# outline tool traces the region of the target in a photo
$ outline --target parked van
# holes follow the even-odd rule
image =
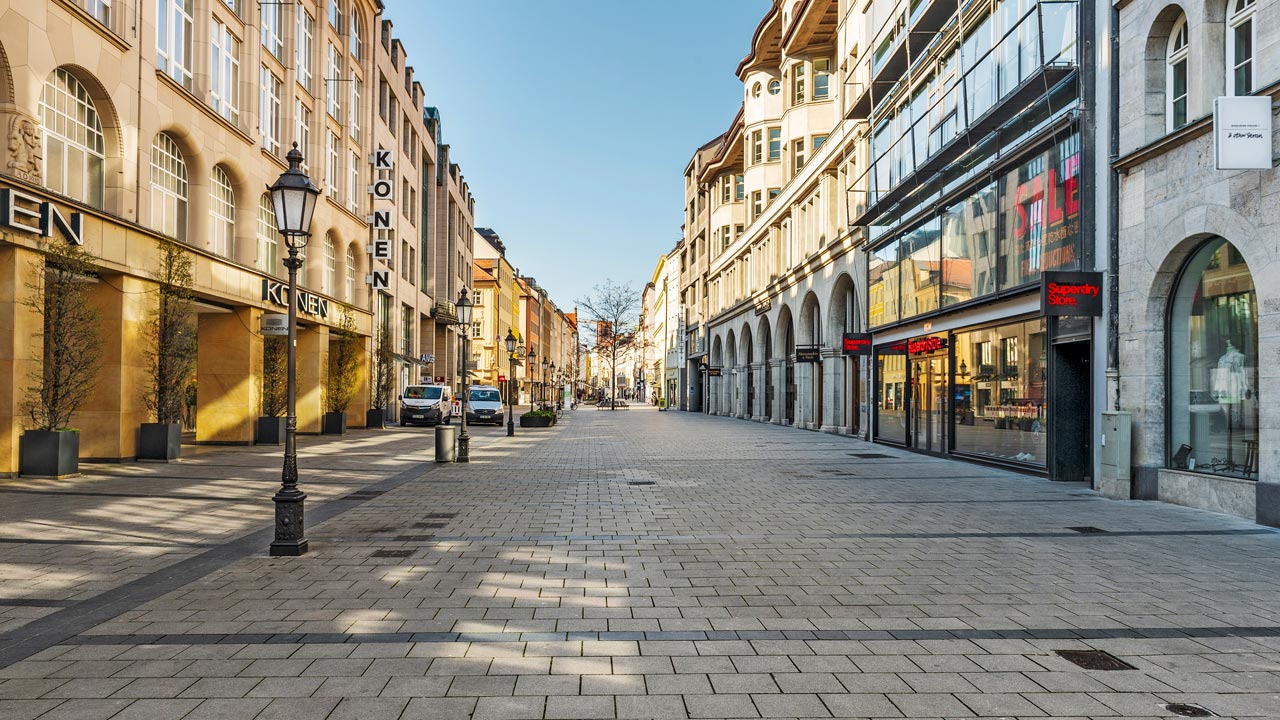
[[[442,422],[448,425],[451,416],[450,409],[452,398],[451,388],[444,385],[408,385],[403,390],[400,398],[401,408],[400,416],[402,425],[408,425],[417,423],[434,425]]]
[[[467,405],[467,423],[472,424],[492,423],[501,426],[505,421],[505,410],[501,392],[497,387],[484,385],[474,385],[470,387]]]

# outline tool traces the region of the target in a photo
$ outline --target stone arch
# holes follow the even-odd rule
[[[798,325],[800,343],[808,345],[820,345],[823,340],[821,321],[821,310],[819,301],[816,294],[811,291],[806,294],[802,303]]]
[[[774,336],[774,350],[773,355],[788,359],[794,352],[795,342],[794,331],[794,323],[789,306],[784,304],[780,307],[776,327],[776,332]]]
[[[254,192],[257,187],[239,162],[233,158],[221,158],[211,167],[210,177],[213,173],[213,168],[219,168],[226,174],[233,190],[235,214],[234,223],[234,251],[232,257],[236,262],[253,267],[256,258],[258,193]],[[190,165],[188,169],[190,175]]]
[[[1180,20],[1190,20],[1186,10],[1180,5],[1173,3],[1166,6],[1157,13],[1147,33],[1143,59],[1144,70],[1143,81],[1143,91],[1148,99],[1146,106],[1145,140],[1151,142],[1166,134],[1166,61],[1171,33]],[[1199,36],[1192,36],[1192,63],[1210,62],[1208,55],[1196,51],[1195,44]],[[1188,97],[1189,107],[1204,88],[1189,87]],[[1189,78],[1194,82],[1200,74],[1193,68]]]
[[[749,322],[744,322],[738,333],[740,347],[739,350],[739,356],[742,360],[743,366],[749,366],[755,362],[755,349],[753,341],[751,328]]]
[[[726,358],[725,356],[726,367],[731,368],[736,368],[738,364],[737,344],[735,340],[735,332],[730,328],[727,333],[724,345]]]
[[[713,338],[711,354],[711,365],[714,367],[723,367],[723,347],[721,337],[718,335]]]
[[[7,52],[2,43],[0,43],[0,103],[12,105],[15,103],[15,96],[11,66]]]
[[[123,209],[125,188],[124,175],[125,171],[123,130],[117,108],[110,94],[92,71],[76,64],[64,64],[55,68],[41,80],[41,86],[36,94],[37,100],[43,98],[44,86],[58,70],[64,71],[76,80],[87,92],[100,122],[104,145],[104,177],[103,210],[119,215]],[[12,96],[12,85],[7,92]],[[37,115],[42,114],[37,105]],[[43,125],[43,116],[39,120]]]
[[[762,315],[758,323],[755,335],[757,344],[757,353],[762,361],[767,361],[773,356],[773,352],[770,321],[767,315]]]
[[[342,257],[343,275],[341,282],[343,286],[343,300],[352,306],[361,307],[357,299],[362,297],[360,289],[363,284],[364,275],[368,272],[367,268],[368,256],[362,252],[362,247],[358,241],[352,241],[346,244]],[[354,267],[355,281],[352,296],[347,296],[345,288],[346,278],[345,274],[348,267],[347,257],[348,253],[354,261]]]
[[[862,326],[859,321],[857,295],[852,278],[848,273],[842,273],[837,279],[832,290],[828,306],[828,323],[827,336],[833,341],[846,332],[855,332]]]

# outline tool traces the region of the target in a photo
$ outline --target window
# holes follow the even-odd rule
[[[1184,16],[1175,25],[1171,34],[1167,59],[1166,104],[1167,129],[1173,131],[1187,124],[1188,104],[1189,39],[1187,21]]]
[[[770,204],[780,193],[780,188],[767,188],[767,199]]]
[[[753,84],[750,93],[752,98],[759,98],[761,93],[762,87],[761,82],[757,82]]]
[[[813,136],[812,143],[812,148],[815,153],[825,142],[828,138],[828,135],[823,134]]]
[[[781,127],[772,127],[768,129],[768,161],[773,162],[781,160],[782,145],[781,138]]]
[[[308,157],[310,146],[311,109],[300,100],[295,100],[295,123],[296,127],[295,136],[300,150],[305,157],[301,167],[305,172],[310,165],[305,158]]]
[[[260,197],[257,213],[257,247],[256,265],[258,269],[264,272],[275,275],[279,273],[280,264],[278,255],[279,243],[279,237],[274,210],[269,194],[264,192]]]
[[[751,139],[751,163],[754,165],[761,163],[763,160],[763,131],[758,129],[752,132]]]
[[[472,323],[471,332],[471,337],[474,339],[478,339],[482,338],[482,325],[480,321],[476,321]]]
[[[211,175],[210,198],[210,250],[216,254],[230,258],[234,252],[234,229],[235,203],[234,192],[225,170],[220,166],[215,166]]]
[[[830,94],[830,61],[827,59],[818,59],[813,61],[813,91],[812,96],[814,100],[824,100],[829,98]]]
[[[796,105],[804,103],[806,98],[806,90],[805,85],[806,79],[805,72],[805,66],[803,62],[792,65],[792,104]]]
[[[745,226],[742,224],[734,224],[734,234],[733,238],[735,242],[737,240],[742,236],[744,232]]]
[[[720,228],[719,233],[722,245],[721,247],[721,251],[727,250],[730,245],[732,244],[733,238],[730,233],[730,225],[725,225]]]
[[[153,229],[180,240],[186,240],[188,186],[188,174],[182,154],[174,140],[167,134],[159,133],[154,140],[151,155],[151,225]]]
[[[721,204],[725,204],[731,202],[732,193],[731,178],[730,176],[724,176],[720,178],[721,192]]]
[[[351,97],[349,131],[350,138],[357,143],[361,142],[360,107],[362,92],[362,81],[353,72],[351,80]]]
[[[358,152],[352,151],[349,154],[348,183],[348,209],[354,213],[358,212],[359,204],[359,199],[360,179],[359,175],[360,167],[360,158]]]
[[[779,95],[781,88],[781,82],[775,79],[771,81],[768,85],[768,91],[770,95]]]
[[[260,6],[261,20],[261,43],[267,51],[278,59],[283,59],[284,47],[282,24],[281,4],[274,2],[262,2]]]
[[[85,5],[85,9],[96,19],[108,28],[111,27],[112,15],[112,0],[86,0]]]
[[[328,51],[325,82],[326,106],[328,114],[341,123],[341,96],[342,92],[340,80],[342,76],[341,69],[341,63],[338,49],[330,42],[327,46]]]
[[[478,290],[473,292],[472,301],[475,306],[482,306],[482,293]]]
[[[309,92],[313,92],[313,82],[312,59],[314,51],[314,18],[299,5],[297,10],[296,23],[295,64],[297,82]]]
[[[352,56],[358,61],[362,60],[363,41],[362,34],[362,22],[359,14],[354,7],[351,15],[350,32],[350,51]]]
[[[101,122],[86,87],[65,69],[57,69],[50,75],[45,84],[41,100],[44,150],[44,172],[45,184],[51,191],[63,194],[98,208],[103,208],[105,177],[105,145]]]
[[[240,0],[222,0],[223,4],[230,9],[239,16],[241,8]]]
[[[157,0],[157,51],[159,68],[188,90],[192,89],[192,49],[193,21],[192,10],[193,0]]]
[[[356,258],[354,250],[349,247],[346,252],[345,283],[345,298],[347,302],[354,302],[355,298],[356,276]]]
[[[266,66],[262,66],[260,72],[260,94],[259,123],[263,149],[278,155],[280,148],[281,124],[281,109],[280,96],[282,91],[281,82]]]
[[[330,0],[329,6],[328,19],[329,24],[336,32],[341,32],[342,26],[342,14],[339,0]]]
[[[334,244],[331,238],[325,237],[322,248],[324,264],[324,269],[321,280],[321,292],[331,295],[335,294],[337,278],[337,267],[336,252]]]
[[[1044,467],[1046,463],[1048,430],[1046,366],[1046,321],[1042,318],[988,329],[953,334],[955,361],[950,370],[954,381],[955,443],[956,450],[1007,462],[1011,460]]]
[[[301,246],[297,251],[297,256],[301,263],[296,273],[297,283],[300,287],[307,284],[306,246]]]
[[[752,192],[752,200],[750,221],[754,221],[763,211],[763,196],[762,191],[757,190]]]
[[[1229,18],[1226,41],[1227,77],[1227,94],[1232,95],[1247,95],[1253,91],[1253,61],[1256,33],[1254,20],[1255,8],[1255,0],[1232,0],[1232,10]]]
[[[239,41],[223,23],[214,18],[211,24],[211,49],[210,82],[211,102],[213,109],[226,119],[236,123],[238,116],[239,58]]]
[[[402,339],[402,350],[403,354],[413,356],[413,320],[414,312],[413,308],[406,304],[402,304],[402,315],[401,319]]]
[[[328,196],[336,200],[339,198],[339,167],[340,163],[339,146],[339,137],[329,130],[326,134],[326,180]]]
[[[793,174],[798,174],[804,166],[806,159],[806,144],[804,138],[793,140],[792,147],[792,170]]]
[[[734,201],[743,201],[745,193],[744,186],[744,174],[736,174],[734,177]]]

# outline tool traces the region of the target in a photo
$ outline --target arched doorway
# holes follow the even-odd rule
[[[1218,236],[1202,244],[1185,262],[1171,298],[1168,319],[1168,391],[1169,413],[1168,462],[1172,468],[1256,480],[1258,469],[1259,403],[1258,386],[1258,318],[1257,295],[1250,270],[1235,245]]]
[[[856,435],[861,428],[859,408],[862,398],[861,368],[858,357],[841,354],[838,360],[840,372],[840,387],[838,391],[840,399],[840,416],[837,420],[838,424],[848,429],[849,433]],[[853,280],[847,273],[838,278],[831,294],[831,301],[828,312],[830,316],[832,342],[846,333],[857,332],[857,299],[853,287]]]
[[[817,430],[824,424],[823,405],[823,390],[824,361],[809,362],[806,369],[805,390],[809,397],[805,422],[809,423],[809,428]],[[806,295],[801,307],[800,330],[800,339],[801,345],[818,351],[820,358],[823,345],[820,304],[815,294],[811,292]]]
[[[794,424],[796,415],[795,351],[796,343],[793,319],[789,307],[783,306],[778,319],[778,335],[779,345],[777,349],[783,360],[783,401],[782,418],[786,424]]]
[[[743,359],[743,369],[746,374],[746,388],[745,405],[743,416],[747,419],[751,419],[755,413],[755,384],[754,353],[750,326],[744,324],[740,331],[741,355]]]
[[[735,417],[739,415],[739,402],[737,345],[734,332],[730,330],[727,335],[725,341],[726,371],[723,377],[722,384],[725,396],[723,414]]]
[[[763,420],[772,422],[774,403],[773,380],[774,376],[772,358],[772,341],[769,322],[767,316],[763,316],[760,321],[759,327],[760,345],[764,369],[763,385],[764,401]]]

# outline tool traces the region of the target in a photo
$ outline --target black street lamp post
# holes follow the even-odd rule
[[[548,377],[547,370],[548,366],[546,356],[541,360],[542,372],[541,370],[540,397],[540,402],[545,404],[547,399],[547,391]]]
[[[504,341],[509,358],[508,397],[508,413],[507,436],[514,436],[515,430],[513,415],[515,399],[512,389],[516,388],[518,393],[518,384],[515,380],[515,369],[517,340],[510,328]]]
[[[535,389],[534,372],[536,368],[536,350],[531,346],[528,351],[528,369],[527,373],[529,377],[530,389],[530,402],[532,410],[535,403],[536,393]]]
[[[549,386],[548,399],[554,408],[558,406],[559,396],[558,379],[556,375],[556,364],[551,362],[549,368]]]
[[[297,421],[296,410],[296,381],[297,271],[304,263],[298,252],[307,245],[314,208],[320,191],[300,169],[303,157],[295,142],[286,156],[290,166],[269,189],[278,230],[285,240],[289,255],[282,261],[288,271],[287,402],[285,452],[281,489],[272,497],[275,504],[275,531],[269,552],[270,556],[299,556],[307,552],[308,544],[304,531],[304,503],[306,496],[298,487],[296,440]]]
[[[461,429],[458,438],[457,462],[464,463],[469,462],[469,436],[467,430],[467,412],[469,396],[469,381],[468,368],[469,350],[468,346],[471,329],[471,319],[473,304],[467,289],[463,287],[456,304],[458,322],[462,330],[462,360],[461,365],[462,375]]]

